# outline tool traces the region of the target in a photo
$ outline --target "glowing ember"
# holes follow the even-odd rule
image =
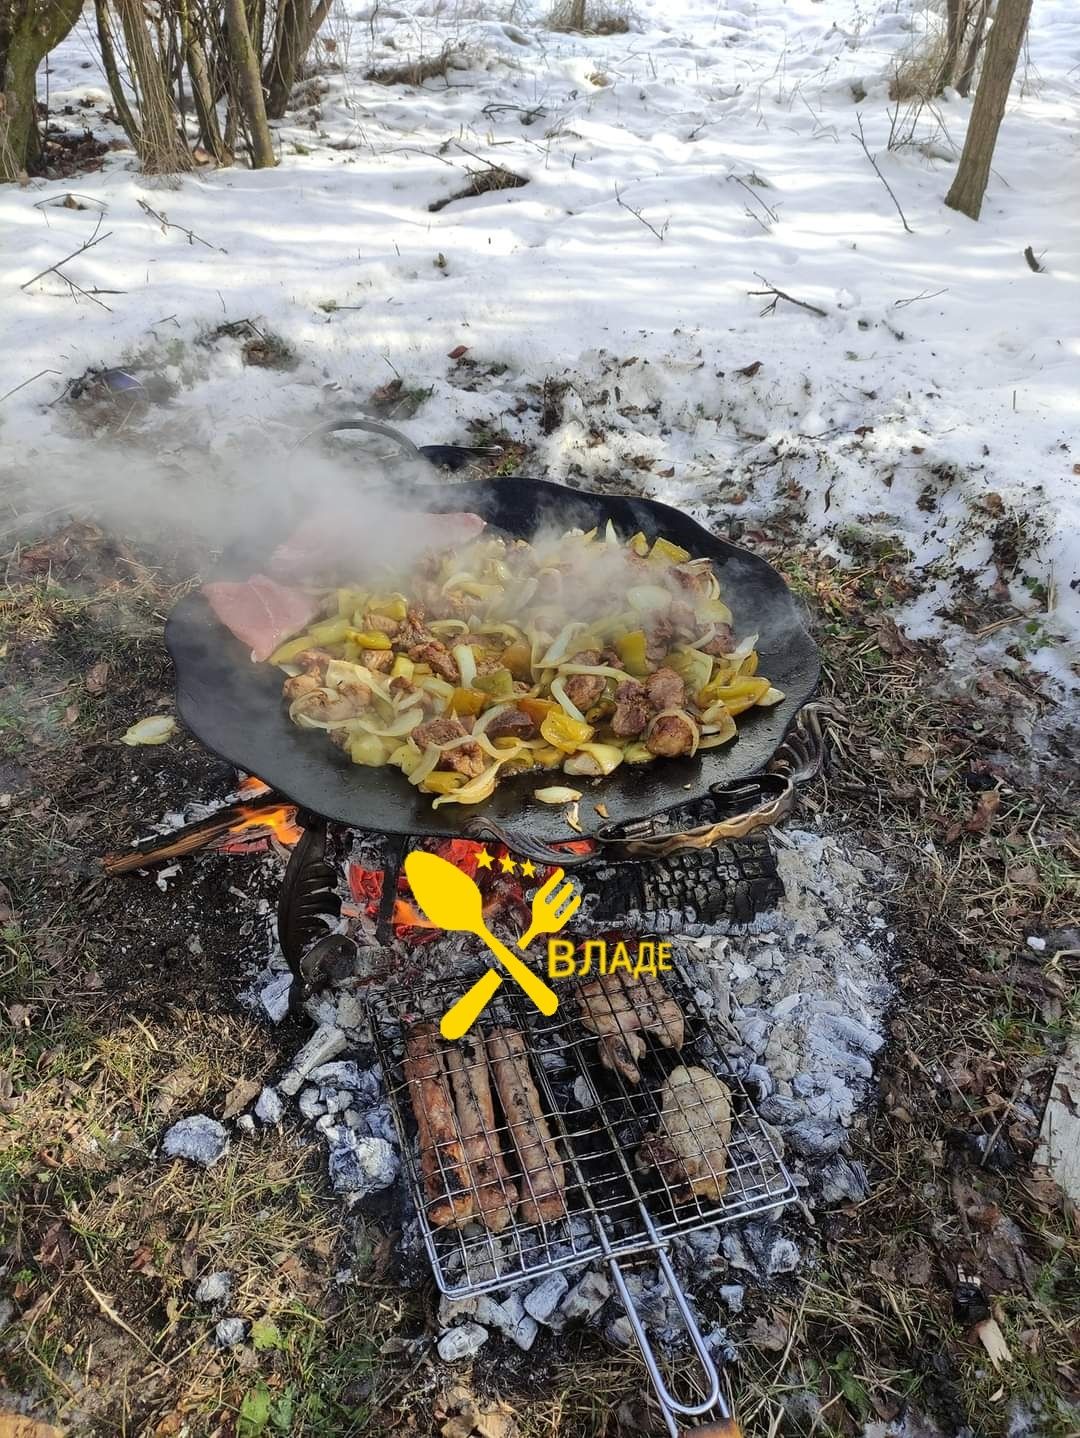
[[[237,792],[246,798],[254,798],[270,792],[270,786],[254,775],[248,775],[241,779],[237,787]]]

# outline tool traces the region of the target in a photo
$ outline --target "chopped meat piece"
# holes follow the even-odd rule
[[[261,573],[242,583],[219,581],[203,585],[202,591],[216,616],[224,626],[251,649],[255,662],[266,660],[284,640],[301,631],[318,612],[319,602],[303,591],[286,588]]]
[[[397,676],[389,681],[389,692],[395,696],[404,696],[419,695],[423,692],[409,680],[403,676]]]
[[[320,687],[301,697],[298,712],[324,722],[341,721],[359,716],[370,702],[370,691],[367,686],[358,683],[347,687],[354,692],[331,691]]]
[[[412,738],[422,751],[429,744],[444,745],[454,739],[464,738],[469,732],[456,718],[445,717],[421,725],[412,731]],[[441,755],[437,767],[452,770],[473,778],[482,771],[486,763],[484,753],[475,741],[457,746]]]
[[[537,723],[523,709],[511,708],[493,720],[484,731],[490,740],[508,736],[524,740],[537,737],[539,730]]]
[[[478,675],[489,675],[505,667],[502,660],[501,656],[495,655],[489,655],[484,657],[476,659],[476,669]]]
[[[321,680],[325,677],[328,666],[332,659],[331,655],[319,649],[310,649],[299,652],[291,661],[307,674],[314,674]]]
[[[716,626],[716,632],[712,639],[702,648],[704,652],[712,656],[721,656],[731,653],[736,646],[732,626],[725,624],[721,624]]]
[[[650,752],[661,757],[673,757],[687,753],[693,748],[696,740],[696,730],[692,721],[680,715],[662,715],[656,719],[645,742]]]
[[[319,678],[313,674],[303,673],[298,675],[286,677],[282,689],[284,698],[290,703],[303,695],[321,687]]]
[[[731,1136],[731,1094],[727,1086],[706,1069],[679,1065],[665,1080],[661,1095],[661,1109],[657,1130],[649,1134],[639,1148],[636,1163],[641,1172],[657,1169],[677,1202],[688,1202],[695,1198],[718,1200],[727,1188],[727,1153]]]
[[[651,619],[646,625],[646,656],[651,663],[659,663],[667,656],[674,638],[674,626],[670,620],[662,615]]]
[[[572,704],[584,711],[595,705],[604,692],[606,681],[603,677],[591,675],[569,675],[564,680],[565,691]],[[574,654],[569,661],[573,664],[595,666],[607,662],[600,650],[585,650]]]
[[[397,636],[397,643],[407,650],[419,644],[432,642],[434,637],[424,623],[424,609],[410,608],[407,612],[406,619],[400,627]]]
[[[691,592],[703,594],[707,593],[710,586],[711,564],[707,563],[703,564],[695,559],[683,564],[672,568],[669,573],[682,588]]]
[[[335,686],[337,693],[351,702],[358,712],[370,706],[372,698],[372,691],[370,686],[358,680],[347,680]]]
[[[440,641],[434,640],[415,646],[409,650],[409,657],[415,662],[428,664],[432,671],[448,682],[457,684],[460,680],[460,671],[454,657]]]
[[[657,670],[644,682],[649,703],[657,710],[683,707],[686,697],[685,684],[681,676],[672,669],[665,667]]]
[[[615,735],[621,737],[636,737],[644,730],[651,714],[644,687],[634,680],[622,682],[615,691],[616,707],[611,722],[611,728]]]
[[[400,622],[389,617],[375,613],[365,613],[362,617],[361,629],[367,633],[380,632],[390,636],[396,636],[400,628]]]
[[[365,649],[360,652],[360,663],[366,668],[375,672],[387,672],[392,668],[394,657],[392,650],[375,650]]]

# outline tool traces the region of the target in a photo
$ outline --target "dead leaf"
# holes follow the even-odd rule
[[[990,829],[995,815],[1000,805],[1000,791],[996,788],[980,792],[972,816],[964,826],[964,831],[973,834],[984,834]]]
[[[1001,1364],[1011,1362],[1012,1356],[1000,1328],[993,1317],[984,1320],[975,1328],[975,1334],[983,1345],[995,1369],[999,1368]]]
[[[51,1424],[42,1422],[23,1416],[0,1410],[0,1438],[64,1438],[63,1430]]]
[[[469,347],[463,344],[459,344],[448,353],[448,358],[456,361],[462,358],[468,351]]]
[[[762,361],[756,361],[736,370],[739,375],[748,378],[754,377],[762,367]]]
[[[14,903],[10,890],[0,881],[0,927],[5,927],[11,924],[15,917]]]
[[[756,1318],[747,1335],[748,1340],[753,1346],[774,1352],[781,1352],[786,1348],[789,1336],[788,1326],[774,1315],[770,1321],[762,1316]]]
[[[198,1085],[190,1065],[181,1065],[164,1076],[158,1084],[158,1091],[153,1101],[153,1107],[158,1114],[164,1116],[171,1112],[179,1100],[191,1092]]]
[[[261,1092],[262,1085],[259,1081],[240,1079],[233,1087],[227,1097],[221,1116],[224,1121],[234,1118]]]
[[[893,619],[885,614],[877,618],[876,627],[878,646],[882,652],[891,657],[898,657],[915,653],[916,647],[899,628]]]
[[[68,1268],[72,1250],[72,1240],[70,1232],[62,1221],[58,1220],[51,1224],[42,1236],[39,1250],[35,1257],[40,1266],[62,1271]]]
[[[670,478],[674,476],[676,467],[672,466],[668,468],[657,472],[659,477]]]
[[[84,679],[84,686],[87,692],[93,695],[101,695],[106,691],[110,665],[107,661],[100,661],[91,667]]]
[[[903,757],[904,764],[911,767],[924,766],[932,762],[935,756],[935,748],[925,740],[920,740],[908,747]]]

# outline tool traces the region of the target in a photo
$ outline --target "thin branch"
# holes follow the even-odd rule
[[[728,177],[733,180],[738,184],[764,209],[769,218],[770,222],[776,223],[778,219],[778,214],[763,201],[755,192],[754,188],[749,185],[739,176],[734,174]]]
[[[663,242],[671,220],[664,221],[663,227],[659,230],[645,218],[641,211],[631,206],[623,200],[616,183],[615,188],[615,197],[619,206],[627,210],[659,240]]]
[[[873,156],[870,152],[866,143],[860,114],[857,112],[856,116],[858,127],[858,134],[852,133],[852,137],[857,139],[872,167],[886,189],[895,206],[905,231],[910,234],[914,234],[906,219],[899,203],[893,191],[886,180]]]
[[[210,249],[223,253],[229,253],[225,248],[213,244],[186,227],[175,223],[168,220],[166,215],[155,210],[142,198],[138,198],[137,202],[141,209],[160,223],[163,234],[172,228],[179,231],[187,236],[189,244],[193,245],[196,241]]]
[[[0,396],[0,403],[46,374],[55,374],[59,375],[63,372],[51,369],[43,369],[14,387]]]
[[[901,308],[916,302],[937,297],[948,292],[948,286],[933,292],[922,292],[914,296],[897,300],[893,302],[893,307],[897,308]]]
[[[808,302],[804,302],[777,288],[755,271],[755,276],[766,288],[762,290],[746,292],[752,296],[772,296],[771,303],[767,304],[760,313],[764,315],[774,313],[779,299],[783,299],[820,317],[829,318],[827,311]]]
[[[110,237],[112,232],[107,232],[103,235],[99,235],[100,228],[103,221],[103,216],[99,215],[96,227],[90,239],[61,260],[43,269],[21,285],[20,289],[24,291],[35,282],[51,272],[58,273],[61,266],[76,258]],[[60,278],[69,283],[66,276],[60,274]]]

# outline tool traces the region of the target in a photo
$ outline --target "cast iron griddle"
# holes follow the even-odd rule
[[[766,768],[794,716],[816,689],[820,667],[817,651],[784,580],[766,561],[716,536],[674,508],[648,499],[587,493],[542,480],[510,477],[409,488],[407,506],[416,512],[474,511],[507,535],[527,539],[541,526],[592,528],[611,519],[623,540],[640,530],[651,540],[661,534],[697,556],[713,558],[725,599],[733,610],[737,638],[757,630],[761,672],[787,695],[779,705],[739,715],[737,740],[698,756],[619,768],[608,778],[592,781],[545,770],[505,780],[483,804],[431,806],[433,796],[420,794],[396,768],[355,766],[319,731],[302,730],[290,722],[281,695],[282,674],[275,666],[251,663],[249,650],[220,624],[201,595],[190,595],[174,607],[164,637],[175,666],[178,716],[209,750],[263,780],[281,795],[311,811],[358,828],[395,834],[440,837],[463,835],[467,821],[479,814],[533,839],[550,842],[578,837],[566,824],[561,809],[534,801],[534,789],[563,782],[584,791],[578,814],[586,835],[607,823],[647,817],[705,794],[712,785],[742,780]],[[226,577],[245,578],[266,561],[250,554],[232,558]],[[593,805],[603,801],[608,817],[597,815]]]

